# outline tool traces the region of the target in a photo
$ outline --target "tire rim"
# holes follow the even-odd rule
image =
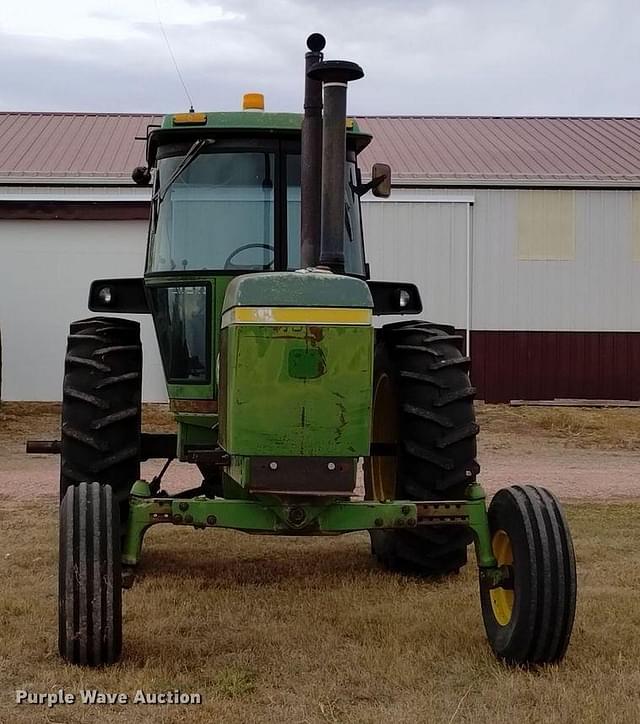
[[[373,401],[372,441],[379,443],[397,444],[396,402],[391,379],[387,373],[383,373],[378,379],[374,392]],[[397,457],[393,455],[385,455],[381,456],[371,456],[368,461],[370,467],[372,486],[372,495],[374,500],[382,501],[394,499],[396,486]]]
[[[513,590],[499,587],[490,590],[490,599],[494,617],[500,626],[505,626],[510,622],[513,612],[515,595]],[[513,566],[513,554],[511,542],[508,535],[503,529],[496,531],[492,538],[492,549],[498,566],[508,565]]]

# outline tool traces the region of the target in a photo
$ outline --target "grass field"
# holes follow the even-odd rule
[[[507,434],[512,440],[514,436],[537,436],[556,441],[561,441],[566,445],[581,448],[596,448],[606,450],[640,450],[640,408],[589,408],[518,406],[477,404],[476,409],[477,417],[483,434],[497,436]]]
[[[245,724],[252,722],[467,722],[496,724],[518,722],[640,722],[640,503],[567,505],[577,551],[580,589],[574,637],[564,664],[537,671],[510,670],[494,660],[485,641],[480,614],[474,565],[447,581],[423,582],[382,572],[371,562],[365,533],[333,539],[269,539],[221,531],[202,532],[158,526],[148,534],[140,578],[125,596],[125,647],[123,664],[104,670],[85,670],[61,664],[56,652],[56,515],[53,504],[6,501],[0,502],[0,528],[3,532],[0,559],[0,722],[219,722]],[[59,706],[52,709],[12,704],[17,687],[43,693],[61,687],[72,693],[89,688],[132,693],[136,690],[200,692],[204,700],[201,706]]]
[[[601,409],[558,407],[511,407],[507,405],[487,405],[481,403],[476,405],[476,412],[483,436],[488,435],[498,437],[507,435],[511,438],[520,435],[541,437],[581,448],[597,447],[601,449],[640,450],[640,408],[605,408]],[[60,406],[55,403],[33,403],[5,402],[0,404],[0,440],[21,441],[39,434],[50,435],[57,433],[59,424]],[[173,417],[165,404],[145,404],[143,408],[143,427],[149,431],[168,432],[175,430]]]

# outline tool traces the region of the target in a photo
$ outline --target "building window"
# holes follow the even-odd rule
[[[518,191],[518,258],[522,260],[575,260],[575,199],[573,191],[538,190]]]

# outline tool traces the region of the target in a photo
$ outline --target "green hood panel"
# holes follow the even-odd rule
[[[227,288],[222,308],[222,313],[235,307],[330,307],[371,309],[374,304],[367,284],[360,279],[328,273],[297,271],[295,272],[276,272],[238,276],[233,279]]]

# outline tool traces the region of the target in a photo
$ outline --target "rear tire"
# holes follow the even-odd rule
[[[128,498],[131,486],[140,476],[142,354],[139,324],[131,320],[97,317],[72,323],[68,340],[63,388],[60,499],[69,487],[89,480],[111,485],[114,496],[120,507],[122,524],[126,522]]]
[[[508,663],[519,665],[535,665],[555,663],[564,657],[571,635],[574,619],[577,589],[575,560],[571,535],[561,507],[554,495],[545,489],[527,485],[501,489],[492,499],[488,513],[494,553],[499,564],[511,567],[511,582],[508,587],[491,589],[481,581],[480,590],[483,619],[490,644],[495,654]]]
[[[59,652],[64,659],[73,664],[95,666],[115,663],[120,658],[122,641],[122,592],[118,506],[114,501],[111,486],[94,482],[69,487],[60,506],[59,570]]]
[[[476,460],[476,437],[478,432],[473,405],[475,391],[468,378],[469,359],[463,356],[457,345],[460,339],[451,327],[441,327],[428,322],[413,321],[385,326],[375,349],[374,379],[373,442],[397,443],[397,456],[365,458],[365,486],[368,499],[427,500],[462,499],[468,485],[474,481],[479,470]],[[371,531],[372,551],[383,566],[389,569],[419,575],[437,575],[456,572],[466,563],[471,534],[468,529],[456,526],[387,531]]]

